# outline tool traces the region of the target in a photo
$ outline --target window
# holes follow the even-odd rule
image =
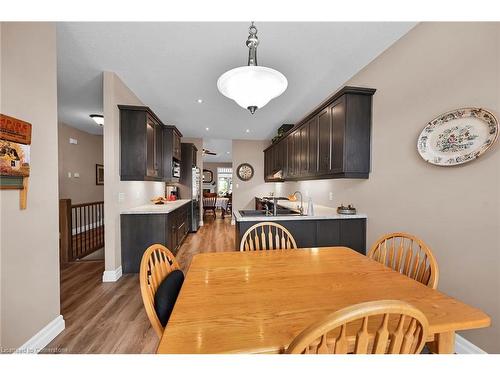
[[[218,169],[217,167],[217,192],[219,196],[221,196],[232,193],[232,168],[223,168],[219,167]]]

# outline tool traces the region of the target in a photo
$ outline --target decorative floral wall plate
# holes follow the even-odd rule
[[[418,139],[417,146],[419,152],[423,159],[432,164],[443,166],[452,166],[462,164],[473,160],[486,151],[496,140],[498,136],[498,122],[494,115],[490,112],[480,108],[461,108],[441,115],[428,123],[421,133]]]

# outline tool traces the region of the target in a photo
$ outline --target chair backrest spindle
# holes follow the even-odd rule
[[[287,348],[286,352],[292,354],[414,354],[422,352],[428,333],[428,321],[422,312],[404,301],[390,300],[367,302],[347,307],[331,314],[320,321],[309,326],[298,335]]]
[[[293,249],[297,248],[295,240],[291,234],[286,228],[279,224],[271,222],[264,222],[253,225],[245,232],[241,240],[240,247],[240,251],[268,250],[281,249]]]
[[[396,232],[385,235],[374,243],[367,256],[407,276],[436,290],[438,284],[439,274],[438,264],[430,248],[421,240],[415,236],[405,233]]]

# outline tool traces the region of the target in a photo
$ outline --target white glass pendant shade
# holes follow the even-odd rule
[[[243,66],[228,71],[221,75],[217,82],[218,90],[225,96],[234,100],[237,104],[246,109],[253,107],[260,108],[264,106],[271,100],[281,95],[287,88],[288,82],[285,76],[278,71],[267,67],[259,66]]]

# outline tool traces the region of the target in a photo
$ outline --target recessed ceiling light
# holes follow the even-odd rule
[[[88,116],[93,119],[96,123],[97,125],[102,126],[104,125],[104,116],[102,115],[96,114],[92,114]]]
[[[197,99],[197,103],[201,104],[202,102],[203,104],[203,100],[201,99]]]
[[[205,131],[209,131],[209,128],[207,126],[205,129],[207,130]]]
[[[246,129],[246,133],[249,133],[250,131],[250,129]]]

